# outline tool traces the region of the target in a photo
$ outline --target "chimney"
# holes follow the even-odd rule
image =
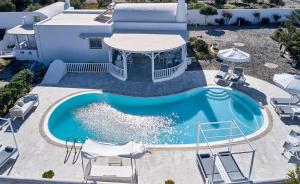
[[[71,7],[70,2],[70,0],[65,0],[65,9],[69,9]]]
[[[185,1],[186,0],[178,0],[177,6],[176,21],[179,22],[187,22],[187,7]]]

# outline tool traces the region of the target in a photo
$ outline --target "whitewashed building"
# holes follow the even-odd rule
[[[66,71],[105,71],[122,80],[127,80],[128,67],[137,60],[146,60],[151,63],[152,81],[156,82],[168,80],[182,74],[185,70],[189,61],[186,56],[186,42],[188,38],[187,23],[187,8],[184,0],[179,0],[178,3],[144,3],[130,4],[124,3],[118,4],[106,10],[74,10],[67,0],[65,3],[61,2],[55,3],[39,10],[23,18],[23,24],[15,27],[7,31],[7,34],[13,35],[15,39],[15,57],[19,60],[35,60],[47,65],[58,59],[64,62],[66,67]]]

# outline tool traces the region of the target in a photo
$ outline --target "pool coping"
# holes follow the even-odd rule
[[[48,128],[48,120],[51,114],[55,109],[58,106],[67,100],[71,98],[82,94],[95,93],[95,92],[99,93],[103,93],[102,89],[88,89],[78,92],[72,93],[64,97],[59,99],[49,106],[43,115],[39,124],[39,131],[42,137],[50,144],[60,147],[66,147],[66,142],[59,139],[53,136],[50,132]],[[245,95],[255,102],[259,106],[263,116],[264,120],[263,125],[255,132],[251,134],[245,136],[250,142],[259,139],[263,137],[272,129],[273,125],[272,116],[269,109],[266,105],[262,107],[256,100],[247,94],[239,90],[237,91]],[[196,149],[198,148],[196,142],[191,144],[145,144],[146,147],[150,149],[180,149],[185,148]],[[221,88],[231,90],[236,90],[231,88],[214,85],[209,85],[202,87],[198,87],[181,92],[163,96],[172,96],[187,92],[191,92],[200,88]],[[212,148],[222,147],[228,145],[228,141],[222,140],[224,141],[217,141],[209,144]],[[124,95],[116,93],[109,92],[105,92],[106,93],[113,94],[121,96],[126,96],[140,98],[156,98],[159,96],[149,97],[143,97]],[[233,139],[233,143],[243,142],[246,140],[242,137]],[[207,143],[200,143],[198,147],[204,148],[208,148]],[[81,145],[81,143],[76,143],[75,146],[79,148]],[[73,143],[69,142],[67,144],[69,146],[73,145]]]

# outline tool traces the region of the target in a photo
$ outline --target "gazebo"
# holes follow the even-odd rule
[[[174,78],[180,75],[185,71],[187,67],[186,50],[186,41],[180,35],[172,34],[134,34],[120,33],[116,33],[108,38],[104,38],[105,44],[109,46],[109,61],[111,64],[111,68],[110,73],[117,78],[125,81],[128,77],[128,66],[133,61],[132,54],[142,54],[150,58],[151,66],[152,82],[159,82],[169,80]],[[160,68],[155,68],[155,66],[160,66]]]

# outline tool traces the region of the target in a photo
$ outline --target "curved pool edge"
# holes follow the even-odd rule
[[[48,121],[51,114],[59,105],[63,103],[69,99],[83,94],[94,93],[104,93],[101,89],[98,90],[92,89],[90,90],[86,90],[79,92],[72,93],[56,101],[48,107],[46,111],[43,115],[40,124],[39,129],[40,133],[45,140],[49,143],[56,146],[62,147],[66,147],[66,141],[61,140],[53,136],[49,130],[48,125]],[[271,130],[272,126],[272,116],[269,110],[266,106],[262,108],[252,97],[241,91],[238,91],[250,98],[258,105],[262,113],[264,121],[262,126],[255,132],[246,136],[245,136],[249,141],[253,141],[258,139],[264,136]],[[179,148],[196,148],[197,144],[193,143],[194,144],[146,144],[145,146],[150,149]],[[230,90],[234,90],[232,88],[219,86],[215,85],[208,85],[210,86],[200,87],[194,88],[189,90],[169,95],[163,95],[166,96],[172,96],[188,92],[192,92],[200,88],[221,88]],[[217,141],[209,144],[213,147],[221,147],[226,145],[227,141]],[[233,142],[240,142],[245,139],[241,137],[233,139]],[[203,148],[207,148],[207,143],[200,143],[199,146]],[[128,97],[145,98],[156,98],[160,96],[148,97],[144,97],[130,96]],[[106,93],[123,96],[129,96],[110,92],[106,92]],[[68,142],[67,145],[71,146],[74,143]],[[74,146],[81,146],[78,143]]]

